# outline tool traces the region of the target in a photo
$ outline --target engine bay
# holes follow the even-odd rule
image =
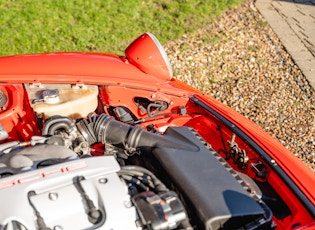
[[[270,177],[268,164],[244,141],[196,102],[192,97],[180,91],[176,94],[111,85],[49,84],[32,83],[32,84],[0,85],[0,183],[1,203],[7,210],[0,214],[0,229],[11,229],[155,229],[272,229],[287,223],[292,216],[292,208],[278,195],[286,188],[272,188],[277,176]]]

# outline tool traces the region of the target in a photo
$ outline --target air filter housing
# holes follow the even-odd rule
[[[176,127],[167,129],[166,136],[181,135],[192,142],[198,147],[199,151],[193,151],[159,146],[152,151],[166,173],[174,182],[173,186],[175,186],[178,192],[186,199],[186,203],[192,205],[192,211],[199,219],[204,228],[208,230],[221,229],[249,229],[264,228],[271,229],[271,224],[272,212],[260,199],[252,197],[242,186],[244,183],[241,178],[210,146],[205,143],[201,137],[187,127]]]

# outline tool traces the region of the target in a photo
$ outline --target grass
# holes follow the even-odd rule
[[[175,39],[185,33],[189,34],[206,24],[214,20],[216,16],[234,5],[238,4],[241,0],[152,0],[54,0],[46,0],[42,1],[30,0],[0,0],[0,55],[10,55],[32,53],[66,51],[81,51],[104,52],[122,54],[127,45],[145,31],[153,32],[162,44],[169,40]]]

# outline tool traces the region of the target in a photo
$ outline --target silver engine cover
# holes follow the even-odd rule
[[[135,222],[137,216],[135,207],[131,203],[127,187],[123,181],[118,177],[116,173],[120,168],[115,158],[111,156],[103,156],[103,157],[79,159],[18,174],[0,179],[0,190],[1,194],[0,201],[1,206],[5,208],[5,212],[0,212],[0,229],[14,229],[17,225],[22,229],[38,229],[37,221],[39,216],[43,218],[46,226],[51,229],[128,229],[137,229]],[[102,221],[96,224],[92,224],[88,219],[85,201],[75,185],[74,179],[79,176],[85,177],[80,183],[86,194],[93,202],[95,206],[102,214]],[[34,192],[34,195],[28,196],[29,192]]]

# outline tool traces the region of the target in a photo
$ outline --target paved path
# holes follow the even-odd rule
[[[299,67],[313,88],[315,89],[315,0],[286,0],[282,1],[276,0],[256,0],[256,6],[261,13],[270,25],[281,41],[284,46],[291,55],[295,62]]]

